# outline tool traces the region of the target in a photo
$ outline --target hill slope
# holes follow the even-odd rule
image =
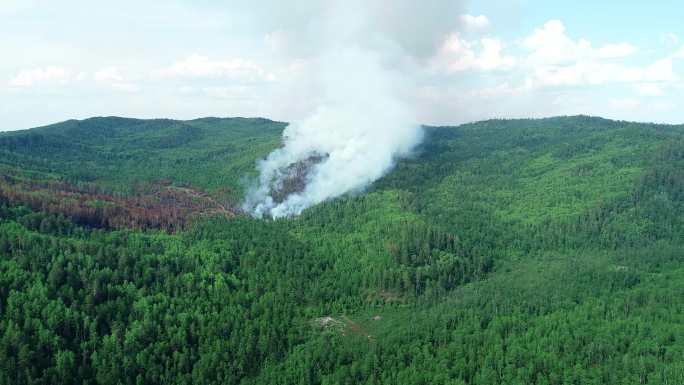
[[[5,133],[0,136],[0,158],[6,170],[10,167],[57,175],[70,181],[95,182],[116,191],[130,192],[133,182],[169,178],[179,182],[189,183],[206,189],[239,188],[239,179],[254,172],[255,160],[262,157],[278,144],[284,124],[264,119],[234,118],[230,119],[206,118],[187,121],[177,121],[165,119],[145,120],[110,117],[88,119],[81,121],[73,120],[30,130]]]
[[[142,120],[111,117],[71,121],[25,131],[0,134],[0,170],[4,176],[0,183],[0,192],[11,200],[38,209],[71,217],[78,224],[107,228],[134,227],[159,228],[169,230],[186,225],[194,214],[221,213],[235,213],[248,177],[254,175],[256,160],[263,157],[278,144],[284,124],[263,119],[230,119],[208,118],[185,121],[161,120]]]
[[[278,146],[284,124],[260,119],[204,119],[186,121],[97,118],[0,135],[0,169],[3,173],[0,219],[0,384],[45,383],[400,384],[662,384],[684,382],[684,263],[684,127],[618,122],[582,116],[536,120],[495,120],[454,127],[430,127],[421,149],[361,195],[341,198],[306,210],[300,218],[275,221],[257,221],[230,210],[243,195],[244,175],[253,175],[254,161]],[[169,215],[185,219],[167,222]]]

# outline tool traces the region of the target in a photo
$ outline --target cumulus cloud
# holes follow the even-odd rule
[[[657,60],[646,66],[642,66],[625,64],[623,60],[638,51],[636,47],[631,44],[623,42],[606,44],[596,48],[590,41],[583,39],[574,40],[567,35],[564,24],[558,20],[550,20],[522,41],[522,46],[528,53],[525,60],[528,71],[526,82],[526,87],[549,87],[595,85],[614,83],[645,83],[672,82],[680,80],[673,68],[672,60],[668,58]],[[647,88],[653,93],[655,86],[651,85]]]
[[[658,53],[652,50],[639,50],[632,42],[618,41],[601,44],[574,36],[560,20],[550,20],[517,40],[504,40],[487,36],[496,43],[490,44],[489,55],[484,55],[483,38],[474,39],[468,34],[449,34],[431,63],[433,82],[418,93],[418,104],[428,112],[420,114],[431,119],[433,124],[450,124],[455,110],[468,121],[491,117],[527,117],[585,113],[635,119],[657,111],[674,111],[658,107],[666,100],[669,91],[680,87],[681,81],[675,59],[684,57],[684,47],[676,54]],[[644,64],[643,59],[651,56],[651,61]]]
[[[69,80],[68,71],[62,67],[56,66],[47,66],[45,67],[21,70],[20,72],[9,80],[9,85],[13,87],[31,87],[40,84],[66,84]]]
[[[608,44],[595,49],[590,41],[583,39],[573,40],[566,33],[565,25],[559,20],[550,20],[540,28],[536,28],[532,34],[523,40],[522,45],[526,50],[530,51],[528,58],[532,63],[549,64],[561,64],[580,60],[620,58],[628,56],[636,52],[638,48],[628,43],[620,43]]]
[[[515,63],[515,59],[513,56],[503,55],[502,53],[503,45],[499,39],[491,38],[484,38],[480,40],[482,50],[476,62],[476,66],[484,70],[489,70],[505,68],[511,68]]]
[[[585,60],[562,66],[538,66],[534,67],[532,74],[528,76],[526,84],[530,87],[565,86],[598,85],[610,83],[666,82],[671,82],[679,80],[678,74],[674,73],[671,59],[661,59],[645,67],[633,66],[595,61]]]
[[[503,46],[501,41],[495,38],[485,38],[475,41],[470,41],[463,39],[458,33],[454,33],[447,37],[436,56],[432,60],[432,66],[437,69],[441,69],[451,73],[469,70],[474,70],[487,71],[505,69],[511,68],[516,62],[514,57],[502,54]]]
[[[214,60],[198,54],[193,54],[177,62],[168,67],[156,71],[155,75],[161,77],[180,77],[203,78],[227,78],[236,80],[251,81],[270,81],[275,80],[275,76],[250,60],[239,58],[220,60]]]
[[[460,16],[460,20],[464,27],[468,29],[483,29],[489,27],[490,23],[489,19],[485,15],[481,15],[475,16],[469,14],[465,14]]]
[[[422,124],[449,124],[495,116],[533,116],[563,113],[611,113],[610,98],[643,100],[637,113],[647,117],[647,108],[667,99],[676,100],[684,86],[678,73],[684,64],[684,49],[680,35],[657,29],[644,32],[654,39],[640,39],[638,43],[619,38],[611,41],[596,41],[592,31],[579,36],[577,26],[551,19],[519,34],[496,34],[512,23],[495,6],[486,16],[465,8],[462,1],[438,0],[423,3],[412,0],[356,0],[344,7],[335,1],[304,0],[293,2],[265,0],[256,5],[249,0],[234,0],[229,5],[189,4],[176,15],[160,15],[179,31],[152,31],[135,46],[145,48],[124,55],[136,55],[137,68],[119,60],[122,53],[92,47],[90,41],[100,41],[105,28],[94,31],[93,39],[65,43],[49,38],[50,23],[35,24],[41,34],[49,37],[43,45],[26,48],[27,41],[13,41],[10,48],[25,55],[6,55],[4,75],[13,97],[25,97],[27,105],[35,102],[30,95],[45,91],[70,94],[72,106],[61,111],[65,119],[78,110],[80,115],[88,115],[83,95],[111,94],[117,110],[141,112],[140,100],[146,100],[145,114],[184,117],[203,115],[258,115],[301,124],[316,115],[321,107],[331,109],[336,92],[323,75],[335,48],[352,46],[362,52],[381,52],[380,58],[359,54],[363,61],[394,72],[399,90],[392,97],[407,106]],[[0,14],[31,16],[25,5],[30,1],[9,1],[0,4]],[[124,92],[150,93],[144,98],[128,98]],[[173,46],[155,44],[156,40],[179,39]],[[605,25],[618,33],[620,17]],[[54,13],[58,6],[44,3],[45,15]],[[625,109],[614,117],[638,116]],[[375,79],[359,80],[359,91]],[[349,65],[338,70],[344,74],[356,67]],[[188,21],[201,28],[186,28]],[[76,54],[63,56],[65,49]],[[136,19],[140,27],[149,24]],[[199,53],[197,41],[204,41]],[[667,119],[677,116],[675,111]]]
[[[94,77],[97,82],[107,83],[116,82],[120,82],[124,80],[118,68],[113,66],[103,68],[95,73]]]
[[[485,87],[473,90],[468,94],[471,96],[477,98],[487,99],[491,99],[500,97],[505,96],[511,96],[519,93],[523,90],[519,87],[515,87],[507,82],[490,87]]]
[[[225,87],[219,86],[211,86],[209,87],[202,87],[201,90],[204,94],[213,98],[224,99],[232,99],[236,100],[255,99],[256,97],[250,87],[242,86],[229,86]]]
[[[598,48],[594,51],[597,58],[602,59],[620,58],[624,57],[629,56],[637,52],[637,48],[631,44],[625,43],[618,43],[616,44],[608,44]]]
[[[99,85],[108,87],[118,91],[129,92],[136,92],[140,91],[140,87],[133,83],[126,81],[118,68],[114,66],[108,66],[95,72],[94,77],[95,82]]]
[[[643,96],[662,96],[664,92],[663,88],[660,84],[654,83],[645,83],[641,84],[637,84],[635,87],[638,93]]]
[[[129,92],[135,92],[139,91],[139,87],[135,84],[126,81],[117,67],[113,66],[105,67],[93,73],[89,73],[85,71],[81,71],[75,74],[65,68],[56,66],[46,66],[46,67],[22,70],[7,83],[12,87],[27,88],[44,87],[70,85],[70,88],[77,87],[104,87],[120,91]]]

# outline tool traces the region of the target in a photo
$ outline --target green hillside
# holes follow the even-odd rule
[[[360,194],[342,197],[306,210],[300,217],[276,221],[252,219],[239,211],[239,203],[255,171],[255,162],[280,145],[283,123],[260,119],[201,119],[188,121],[93,118],[0,135],[0,384],[684,384],[684,126],[629,123],[579,116],[531,120],[493,120],[454,127],[426,127],[426,139],[411,158],[400,161],[393,171]]]
[[[254,161],[267,155],[270,150],[279,145],[280,135],[285,124],[264,119],[234,118],[230,119],[206,118],[187,121],[175,121],[167,119],[145,120],[111,117],[87,119],[81,121],[73,120],[25,131],[5,133],[0,136],[0,158],[4,172],[39,172],[46,178],[57,176],[71,182],[93,182],[114,192],[130,192],[134,183],[168,178],[180,183],[189,183],[212,191],[229,188],[240,191],[244,187],[240,180],[255,173]]]

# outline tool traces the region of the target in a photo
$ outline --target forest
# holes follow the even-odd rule
[[[252,218],[240,210],[240,203],[256,174],[255,163],[280,145],[285,123],[265,119],[207,118],[185,121],[101,117],[0,134],[0,384],[331,384],[568,385],[613,384],[684,384],[684,126],[624,122],[585,116],[533,119],[491,120],[452,127],[424,127],[425,139],[412,156],[398,161],[393,170],[362,192],[347,195],[307,209],[300,216],[276,220]]]

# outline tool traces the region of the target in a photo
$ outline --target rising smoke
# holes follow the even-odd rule
[[[407,155],[422,140],[422,131],[407,96],[414,90],[412,69],[415,61],[429,54],[449,28],[453,28],[458,16],[453,2],[437,2],[431,6],[419,6],[414,0],[390,1],[356,1],[313,2],[306,16],[318,21],[303,23],[301,28],[292,28],[286,31],[290,37],[299,38],[312,43],[307,48],[316,47],[309,53],[311,66],[314,70],[310,75],[320,94],[310,115],[287,126],[283,135],[283,145],[257,164],[260,175],[257,185],[249,191],[243,208],[257,217],[269,216],[275,218],[298,215],[306,208],[334,197],[363,189],[391,169],[396,159]]]

